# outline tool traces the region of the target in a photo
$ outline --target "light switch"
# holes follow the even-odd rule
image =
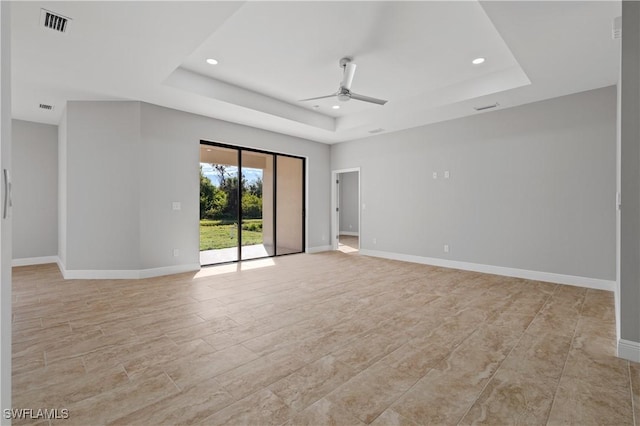
[[[444,172],[444,177],[445,179],[449,179],[450,175],[450,173],[448,170]]]
[[[437,179],[438,175],[437,176],[437,172],[433,172],[432,177],[433,175],[433,179]]]
[[[172,205],[172,209],[176,211],[181,210],[181,203],[179,202],[173,202]]]

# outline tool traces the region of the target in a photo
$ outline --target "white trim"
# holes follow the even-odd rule
[[[307,253],[312,254],[312,253],[316,253],[330,251],[332,250],[332,246],[330,245],[327,245],[323,246],[310,247],[307,249]]]
[[[640,362],[640,343],[623,339],[618,339],[618,357],[631,361],[636,362]]]
[[[192,264],[178,265],[140,270],[67,270],[64,266],[61,261],[57,262],[64,279],[138,279],[169,275],[187,272],[197,271],[201,268],[200,264]]]
[[[148,278],[160,276],[177,274],[182,273],[199,271],[201,269],[201,265],[198,263],[194,264],[189,264],[177,265],[155,268],[138,270],[139,278]]]
[[[615,291],[615,281],[576,276],[529,270],[465,262],[445,259],[433,258],[372,250],[361,249],[359,254],[370,256],[430,265],[478,272],[519,278],[578,286],[586,288],[610,291]]]
[[[339,231],[339,235],[352,236],[359,236],[359,232],[341,231]]]
[[[23,266],[36,265],[54,263],[58,263],[58,256],[44,256],[42,257],[20,258],[12,260],[12,267]]]
[[[338,203],[337,199],[339,195],[337,191],[336,182],[338,175],[342,173],[357,172],[358,174],[358,230],[359,228],[358,236],[362,231],[362,216],[361,185],[361,167],[355,167],[353,168],[349,168],[332,170],[331,179],[331,227],[330,244],[331,250],[338,250],[338,239],[335,237],[340,234],[338,216],[336,209]],[[359,249],[361,245],[359,241]]]

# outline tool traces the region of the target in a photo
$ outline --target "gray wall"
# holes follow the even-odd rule
[[[199,264],[199,140],[206,140],[291,154],[307,157],[308,190],[313,196],[308,199],[308,246],[312,248],[328,245],[329,213],[330,149],[327,145],[139,102],[68,102],[66,116],[60,127],[61,206],[60,237],[61,256],[68,270],[135,270]],[[172,210],[172,202],[181,202],[181,211]],[[179,249],[179,257],[173,257],[173,249]]]
[[[67,111],[65,107],[58,128],[58,228],[58,256],[63,265],[66,265],[67,242]]]
[[[13,120],[12,125],[13,208],[13,259],[17,259],[50,256],[57,256],[58,250],[57,228],[58,224],[58,130],[57,126],[17,120]]]
[[[340,190],[340,201],[339,199],[340,210],[339,215],[340,219],[339,230],[340,232],[355,233],[359,233],[359,219],[358,215],[359,211],[358,206],[358,172],[347,172],[339,174]]]
[[[120,270],[139,269],[140,218],[139,181],[142,175],[149,172],[153,165],[141,162],[140,149],[140,104],[136,102],[67,102],[66,129],[66,268],[85,270]]]
[[[616,102],[615,86],[563,97],[332,146],[332,169],[361,167],[361,202],[367,206],[362,212],[361,248],[365,249],[427,257],[609,280],[615,280]],[[443,179],[444,171],[450,171],[450,179]],[[442,251],[445,244],[450,246],[449,254]],[[433,171],[438,173],[438,179],[431,178]]]
[[[640,2],[623,2],[622,24],[624,28],[624,36],[622,40],[621,95],[621,191],[622,195],[621,212],[620,295],[620,338],[626,340],[640,343],[640,148],[639,144],[640,136]]]
[[[199,140],[205,140],[307,157],[308,221],[307,244],[309,248],[327,246],[330,232],[330,149],[328,145],[174,110],[142,103],[142,143],[145,154],[144,162],[154,166],[146,175],[144,189],[141,193],[141,215],[144,219],[141,225],[141,248],[142,264],[144,268],[155,268],[178,261],[171,254],[172,248],[179,248],[182,262],[198,263],[199,174]],[[171,211],[171,201],[181,201],[183,209],[179,212]],[[157,184],[151,185],[151,178]]]

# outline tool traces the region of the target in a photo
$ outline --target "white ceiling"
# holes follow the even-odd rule
[[[12,4],[13,118],[58,124],[66,100],[138,100],[332,144],[370,135],[370,130],[382,128],[387,132],[473,114],[476,107],[496,103],[503,108],[614,84],[618,80],[620,40],[612,40],[612,19],[620,14],[619,1],[526,2],[522,1],[390,2],[46,2],[26,2]],[[297,100],[336,92],[343,73],[337,63],[342,56],[350,56],[357,65],[352,91],[390,101],[383,106],[354,101],[339,102],[335,99],[301,102]],[[66,35],[39,27],[42,7],[73,19]],[[39,103],[54,104],[54,111],[40,110]],[[487,58],[482,66],[470,63],[475,57]],[[220,62],[215,67],[204,63],[210,56]]]

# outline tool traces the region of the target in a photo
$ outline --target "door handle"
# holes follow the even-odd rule
[[[6,219],[8,217],[9,209],[12,205],[11,190],[11,186],[10,173],[8,169],[3,170],[4,191],[3,214],[3,219]]]

